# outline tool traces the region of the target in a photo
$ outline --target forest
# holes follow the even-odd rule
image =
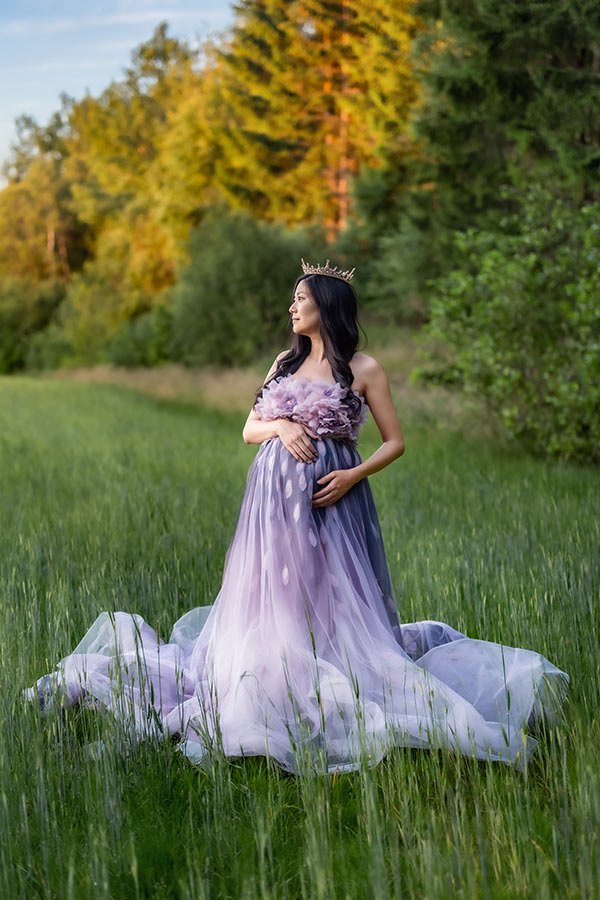
[[[170,36],[167,21],[131,53],[131,66],[98,96],[61,97],[60,106],[45,125],[24,114],[16,121],[17,137],[2,170],[7,184],[0,192],[0,372],[41,371],[107,362],[117,366],[154,366],[173,361],[190,367],[243,365],[283,344],[289,331],[287,305],[301,257],[358,268],[355,280],[363,316],[386,326],[409,326],[433,338],[438,350],[412,374],[423,383],[440,383],[482,397],[510,435],[531,453],[584,462],[600,462],[600,8],[595,0],[387,0],[328,2],[317,0],[239,0],[231,30],[195,49]]]

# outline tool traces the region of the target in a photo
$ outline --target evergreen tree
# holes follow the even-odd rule
[[[496,205],[498,186],[508,183],[519,184],[543,174],[578,200],[594,199],[600,189],[600,6],[593,0],[472,0],[466,4],[457,0],[440,3],[427,0],[416,5],[432,26],[419,41],[424,53],[425,100],[417,120],[417,130],[432,161],[431,173],[439,190],[457,210],[449,215],[464,225],[465,217]]]
[[[220,89],[227,114],[219,132],[222,154],[215,171],[215,180],[232,205],[248,208],[260,217],[292,223],[304,221],[325,221],[331,237],[346,225],[351,196],[350,183],[363,164],[380,165],[384,147],[402,148],[408,115],[415,97],[415,81],[408,64],[408,47],[416,26],[407,0],[397,3],[381,0],[367,6],[364,0],[346,0],[332,3],[319,0],[296,0],[283,4],[275,0],[244,0],[236,6],[237,18],[229,46],[220,52]]]
[[[413,163],[413,186],[400,197],[396,228],[382,239],[381,263],[384,268],[399,256],[407,260],[403,286],[423,295],[430,276],[447,270],[452,260],[453,231],[473,226],[492,229],[501,216],[515,208],[514,191],[509,202],[504,185],[523,190],[532,180],[552,184],[558,194],[579,204],[600,197],[600,5],[593,0],[419,0],[414,8],[428,26],[414,44],[424,89],[422,99],[416,110],[414,130],[423,155]]]

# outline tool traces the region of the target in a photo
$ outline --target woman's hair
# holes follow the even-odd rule
[[[333,375],[336,381],[347,388],[346,401],[351,408],[359,408],[360,402],[351,389],[353,378],[350,362],[357,348],[359,340],[359,327],[357,317],[357,299],[355,291],[349,283],[341,279],[319,274],[301,275],[296,281],[292,294],[292,300],[297,287],[301,280],[305,282],[320,313],[320,328],[326,357],[331,366]],[[278,360],[276,371],[265,382],[257,393],[256,400],[260,397],[264,388],[270,381],[296,372],[310,352],[311,342],[309,337],[299,334],[292,334],[292,348]]]

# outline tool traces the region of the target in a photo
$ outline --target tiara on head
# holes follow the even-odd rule
[[[302,266],[304,274],[319,274],[337,278],[345,281],[349,283],[353,277],[355,271],[355,267],[350,270],[343,271],[337,267],[329,267],[329,259],[327,259],[325,265],[308,265],[302,258],[301,260]]]

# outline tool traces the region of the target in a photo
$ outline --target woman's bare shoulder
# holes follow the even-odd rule
[[[363,352],[356,352],[352,358],[351,365],[353,372],[377,372],[382,370],[382,368],[378,361],[373,357]]]
[[[354,378],[353,386],[363,392],[365,388],[374,378],[381,377],[383,370],[378,361],[373,357],[367,354],[360,352],[356,352],[352,358],[350,364]]]
[[[289,352],[289,348],[288,350],[284,350],[279,353],[276,357],[269,370],[265,378],[265,381],[272,377],[277,370],[278,364],[283,357]]]

